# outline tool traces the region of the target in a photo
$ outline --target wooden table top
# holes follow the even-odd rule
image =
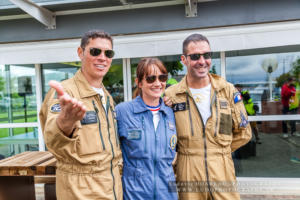
[[[37,151],[33,151],[31,152],[24,152],[11,157],[5,158],[7,159],[0,160],[0,176],[27,176],[44,175],[48,175],[55,174],[56,159],[54,157],[50,152],[46,151],[47,152]]]

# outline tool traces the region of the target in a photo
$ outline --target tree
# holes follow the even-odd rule
[[[294,61],[292,65],[293,67],[291,71],[294,77],[299,78],[300,74],[300,58],[298,58],[295,62]]]
[[[183,67],[181,63],[179,62],[181,61],[173,61],[171,62],[164,62],[164,64],[169,74],[170,73],[173,77],[173,75],[177,75],[178,71],[182,71],[183,69]]]
[[[214,65],[213,65],[209,72],[212,74],[217,74],[216,70],[216,66]]]
[[[287,81],[289,77],[291,77],[293,76],[289,73],[285,73],[283,74],[282,74],[278,77],[276,79],[277,82],[275,86],[281,88],[283,84]]]

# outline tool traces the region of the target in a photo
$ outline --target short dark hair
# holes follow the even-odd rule
[[[81,39],[81,43],[80,45],[83,50],[88,44],[89,42],[89,39],[101,38],[106,39],[110,41],[113,48],[113,40],[109,33],[105,32],[101,30],[91,30],[85,33],[84,34]]]
[[[208,40],[204,35],[196,33],[197,34],[193,34],[189,36],[184,40],[183,45],[183,53],[184,55],[187,54],[187,49],[188,45],[192,42],[197,42],[204,41],[208,43],[209,46],[210,44]]]

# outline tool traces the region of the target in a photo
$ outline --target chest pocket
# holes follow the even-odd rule
[[[148,158],[149,154],[147,147],[147,139],[145,131],[141,128],[128,128],[127,131],[126,137],[124,138],[126,146],[123,146],[126,148],[124,148],[129,158]]]
[[[216,110],[218,118],[217,121],[219,121],[219,134],[217,134],[215,135],[218,142],[220,144],[223,146],[227,146],[231,144],[232,138],[232,132],[233,128],[231,107],[230,106],[229,102],[225,99],[220,98],[215,102],[217,103]],[[218,113],[219,110],[219,115]]]
[[[99,118],[96,112],[94,111],[87,111],[85,116],[81,121],[79,127],[79,141],[77,145],[77,148],[78,154],[82,156],[101,152],[101,151],[105,150],[105,147],[102,134],[101,129]]]

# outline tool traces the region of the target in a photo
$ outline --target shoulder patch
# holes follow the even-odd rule
[[[248,124],[249,123],[244,114],[242,112],[240,113],[241,121],[241,122],[239,126],[242,127],[244,127],[245,128]]]
[[[234,95],[234,102],[235,104],[241,101],[242,99],[241,93],[239,92],[235,92],[237,93],[234,93],[233,97]]]
[[[50,109],[50,111],[56,113],[61,111],[61,108],[59,103],[56,103],[52,105]]]

